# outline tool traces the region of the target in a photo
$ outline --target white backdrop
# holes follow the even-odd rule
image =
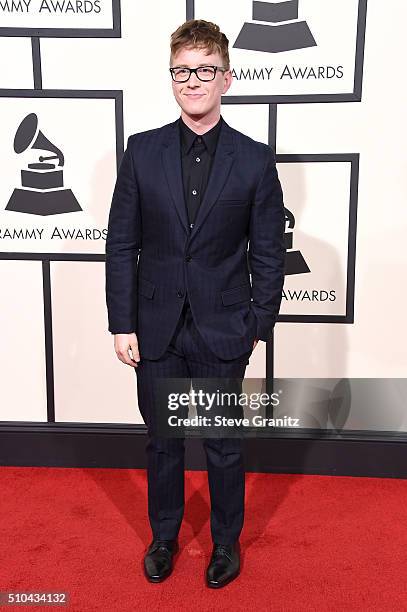
[[[104,233],[116,174],[117,154],[130,134],[170,123],[181,113],[173,98],[169,70],[169,36],[186,18],[185,1],[143,3],[126,0],[114,4],[121,12],[121,33],[112,27],[112,2],[103,1],[105,16],[83,16],[40,20],[39,16],[12,15],[0,9],[0,157],[1,161],[0,188],[0,280],[3,290],[0,310],[2,399],[0,421],[47,421],[47,399],[51,391],[56,421],[90,423],[140,423],[134,370],[117,361],[107,323],[104,289]],[[353,92],[358,2],[354,0],[332,3],[310,0],[300,2],[300,18],[305,19],[317,43],[314,47],[271,54],[231,47],[244,21],[251,21],[251,2],[199,0],[195,4],[195,17],[217,21],[229,39],[232,68],[274,65],[274,75],[286,65],[343,65],[344,79],[294,81],[235,79],[227,95],[243,97],[222,105],[221,113],[230,125],[255,139],[275,145],[286,207],[294,214],[293,248],[301,252],[311,272],[287,276],[281,313],[287,317],[275,326],[274,372],[277,377],[406,377],[407,368],[406,329],[406,268],[405,237],[407,229],[406,131],[406,88],[403,69],[407,7],[403,0],[393,0],[391,7],[378,0],[368,0],[361,100]],[[65,154],[64,186],[73,192],[83,210],[45,216],[5,210],[13,189],[20,187],[20,171],[30,156],[15,153],[12,140],[21,120],[30,113],[37,114],[40,131]],[[363,406],[355,404],[347,426],[362,422],[365,429],[407,429],[402,419],[385,412],[362,416]],[[50,254],[50,302],[46,302],[46,317],[52,312],[52,346],[46,360],[42,255]],[[38,56],[33,60],[30,38],[36,34],[31,28],[98,28],[84,37],[57,31],[40,36],[40,83]],[[264,378],[266,370],[266,345],[260,341],[252,356],[245,376]],[[277,103],[275,143],[270,141],[269,104]],[[359,161],[356,185],[351,188],[351,159]],[[351,209],[357,215],[356,240],[352,245]],[[55,228],[71,238],[50,237]],[[335,300],[319,299],[331,290]],[[349,102],[333,96],[337,93],[349,96]],[[305,98],[323,94],[327,99]],[[141,66],[149,65],[140,79]]]

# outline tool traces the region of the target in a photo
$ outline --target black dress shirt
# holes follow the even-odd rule
[[[204,134],[199,135],[189,128],[180,117],[179,125],[180,129],[181,155],[183,182],[185,198],[190,229],[192,229],[195,221],[196,215],[202,201],[208,181],[215,153],[219,135],[222,126],[223,118],[221,117],[216,125]]]

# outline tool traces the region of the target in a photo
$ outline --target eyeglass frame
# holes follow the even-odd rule
[[[173,81],[179,83],[183,83],[188,82],[190,78],[192,73],[195,73],[196,77],[202,82],[210,82],[214,80],[219,69],[222,72],[227,72],[229,69],[222,66],[210,65],[202,65],[204,66],[199,66],[195,68],[191,68],[184,66],[174,67],[170,67],[169,69]],[[214,74],[213,78],[208,80],[204,80],[199,77],[197,72],[199,68],[214,68]],[[176,81],[174,77],[173,70],[178,69],[184,69],[189,70],[189,75],[187,79],[182,81]]]

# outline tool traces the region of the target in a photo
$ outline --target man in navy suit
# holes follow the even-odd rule
[[[173,93],[181,109],[181,116],[175,121],[159,128],[131,135],[121,163],[110,209],[106,250],[106,296],[110,332],[114,335],[116,357],[136,370],[139,407],[148,431],[147,457],[148,509],[153,538],[144,558],[145,575],[152,582],[161,582],[171,573],[184,509],[184,438],[158,436],[155,428],[154,399],[158,378],[209,378],[242,380],[251,354],[258,340],[269,341],[280,307],[284,277],[285,250],[284,245],[285,216],[282,193],[272,148],[249,137],[229,126],[220,114],[221,96],[227,92],[232,82],[228,50],[228,40],[215,24],[202,20],[189,20],[172,33],[170,64]],[[237,437],[207,437],[203,441],[206,454],[211,505],[212,556],[206,571],[206,585],[215,588],[222,587],[238,575],[240,568],[239,536],[243,526],[245,479],[241,439]]]

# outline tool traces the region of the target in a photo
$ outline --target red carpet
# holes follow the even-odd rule
[[[146,474],[140,470],[41,468],[7,468],[0,468],[1,504],[0,591],[69,591],[69,606],[20,606],[12,609],[34,610],[65,609],[83,612],[97,610],[105,612],[144,610],[265,610],[270,611],[407,610],[406,570],[407,564],[407,489],[406,480],[316,476],[247,474],[246,522],[241,538],[243,569],[237,580],[221,590],[208,590],[204,584],[204,573],[211,549],[206,472],[186,473],[186,512],[180,535],[181,550],[172,575],[163,584],[148,584],[142,573],[142,555],[150,540],[146,509]]]

